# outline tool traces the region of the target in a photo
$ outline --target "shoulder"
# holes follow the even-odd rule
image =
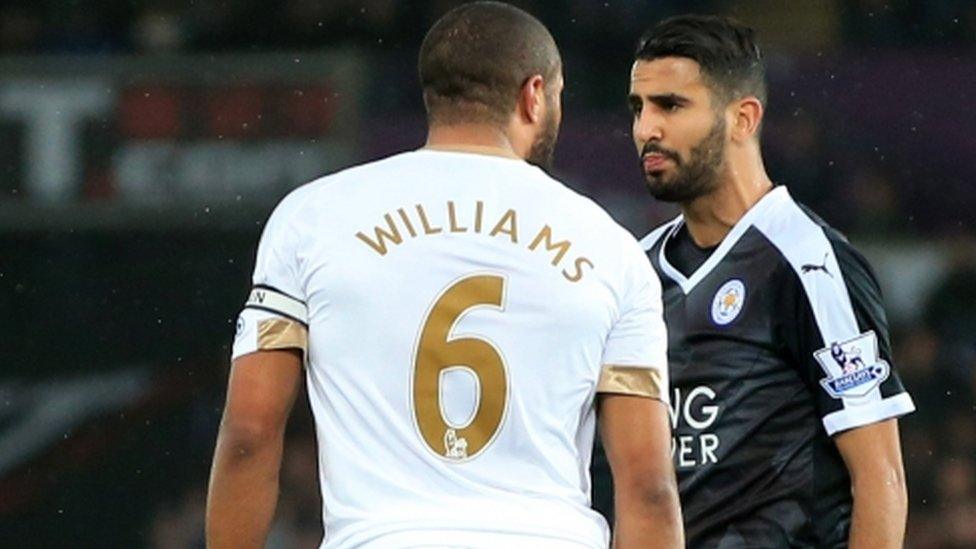
[[[875,277],[864,257],[853,247],[844,235],[831,227],[807,208],[793,201],[783,188],[781,196],[769,209],[755,219],[753,224],[780,253],[789,266],[795,286],[801,287],[826,341],[839,341],[859,333],[857,319],[859,310],[869,306],[881,319],[880,291]]]
[[[362,183],[376,181],[394,181],[396,175],[402,176],[405,170],[409,170],[411,166],[419,165],[413,151],[395,154],[391,156],[346,168],[333,173],[322,176],[297,188],[292,194],[295,201],[304,201],[315,200],[335,193],[338,187],[352,187]],[[347,192],[349,188],[343,188]]]
[[[609,213],[600,205],[591,198],[571,188],[563,182],[538,168],[533,168],[534,182],[538,187],[541,193],[555,200],[562,206],[591,217],[601,223],[618,225]]]
[[[828,224],[803,204],[797,204],[802,211],[808,216],[820,227],[836,256],[841,269],[846,276],[866,276],[872,279],[876,278],[874,272],[868,260],[850,241],[843,233]]]
[[[397,154],[377,160],[349,167],[320,177],[297,187],[287,194],[276,206],[268,223],[284,225],[303,220],[315,219],[315,216],[308,216],[309,210],[318,210],[331,204],[335,204],[350,196],[357,189],[361,189],[365,192],[371,192],[364,183],[374,181],[393,181],[392,175],[402,171],[405,166],[412,164],[410,157],[411,152]]]
[[[763,204],[764,211],[755,217],[752,224],[781,254],[786,261],[799,273],[808,272],[815,266],[824,265],[827,260],[836,257],[835,245],[849,247],[846,237],[826,224],[822,219],[807,208],[794,201],[784,186],[772,190],[773,195]]]
[[[588,232],[600,239],[611,239],[629,247],[636,244],[637,240],[633,233],[622,225],[602,206],[589,197],[578,192],[539,169],[535,168],[543,197],[551,205],[561,210],[563,215],[568,215],[577,223],[586,228]]]
[[[819,268],[828,260],[837,262],[839,267],[844,273],[873,275],[870,266],[865,258],[851,243],[845,235],[830,225],[805,205],[795,202],[784,189],[775,191],[781,193],[765,214],[757,217],[753,224],[781,253],[791,266],[801,274],[808,273]]]

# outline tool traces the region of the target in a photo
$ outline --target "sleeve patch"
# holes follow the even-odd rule
[[[601,373],[597,388],[597,393],[612,393],[647,397],[665,401],[666,388],[660,371],[655,368],[631,366],[605,365]]]
[[[814,352],[814,357],[828,376],[820,380],[821,387],[833,398],[838,399],[852,397],[864,397],[888,378],[891,372],[890,364],[879,356],[877,336],[874,331],[868,331],[846,341],[834,342],[827,347]]]
[[[285,319],[267,319],[259,322],[257,330],[257,350],[300,349],[304,355],[307,351],[308,341],[307,330],[304,325]]]

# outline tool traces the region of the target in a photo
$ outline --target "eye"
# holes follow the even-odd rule
[[[641,114],[642,110],[642,102],[633,100],[629,102],[629,106],[632,113],[636,118]]]
[[[688,105],[688,100],[685,98],[676,94],[667,94],[653,97],[652,101],[657,109],[662,112],[669,114],[673,114]]]
[[[664,101],[660,106],[662,110],[669,113],[673,113],[679,110],[681,106],[677,101]]]

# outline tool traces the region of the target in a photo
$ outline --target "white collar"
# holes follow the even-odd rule
[[[755,219],[778,204],[792,199],[785,186],[779,186],[774,188],[765,195],[742,216],[704,263],[698,267],[691,276],[687,277],[668,262],[665,252],[668,240],[672,238],[684,224],[683,216],[679,215],[673,222],[671,227],[664,236],[659,251],[659,262],[662,272],[678,284],[686,295],[717,266],[753,223]]]

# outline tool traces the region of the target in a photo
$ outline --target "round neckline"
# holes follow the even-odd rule
[[[438,146],[435,147],[427,146],[414,150],[417,152],[449,153],[491,158],[519,162],[528,164],[525,160],[514,155],[506,154],[504,150],[498,148],[485,146],[467,145],[446,147]]]

